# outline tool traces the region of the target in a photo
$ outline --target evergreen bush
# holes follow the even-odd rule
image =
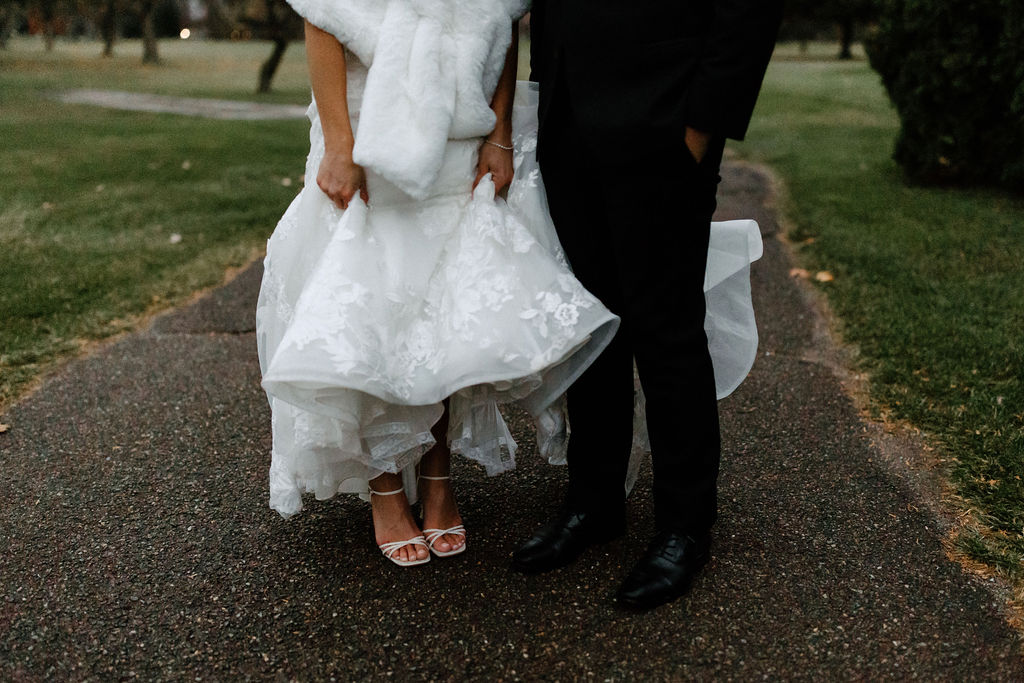
[[[996,184],[1024,192],[1024,0],[883,0],[878,26],[866,43],[871,66],[878,71],[902,122],[894,156],[912,181],[924,183]]]

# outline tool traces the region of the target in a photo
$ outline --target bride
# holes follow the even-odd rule
[[[535,416],[540,454],[553,462],[564,460],[566,428],[560,396],[608,345],[620,322],[570,273],[551,224],[536,159],[536,92],[516,85],[517,21],[526,8],[520,0],[289,0],[306,21],[306,43],[313,96],[306,186],[291,204],[269,240],[257,312],[259,361],[272,412],[273,446],[270,471],[270,506],[287,518],[301,511],[305,492],[323,500],[344,491],[369,498],[376,541],[386,558],[405,567],[464,552],[467,538],[449,479],[452,452],[474,460],[492,475],[514,468],[516,447],[497,405],[516,400]],[[736,284],[749,310],[748,253],[744,251],[738,277],[714,279]],[[422,527],[409,506],[422,501]],[[753,355],[733,344],[731,355]],[[752,328],[752,313],[740,322]]]

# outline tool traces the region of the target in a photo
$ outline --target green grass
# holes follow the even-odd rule
[[[264,122],[215,121],[170,115],[127,112],[53,102],[45,93],[62,87],[92,87],[250,100],[258,65],[269,48],[265,45],[164,42],[164,66],[141,67],[136,45],[120,45],[115,59],[100,59],[98,43],[59,44],[49,55],[35,41],[17,40],[0,58],[0,136],[5,151],[0,157],[0,406],[10,402],[34,378],[86,343],[134,327],[140,316],[185,300],[195,291],[221,282],[227,268],[244,264],[256,256],[299,186],[308,144],[306,121]],[[301,46],[292,46],[273,101],[307,102],[308,92]]]
[[[100,88],[185,96],[249,100],[278,103],[305,103],[309,101],[309,89],[303,44],[294,42],[288,49],[273,82],[273,92],[263,95],[255,94],[259,66],[270,53],[271,45],[265,42],[224,42],[166,39],[158,42],[162,65],[146,66],[141,64],[141,45],[139,41],[127,40],[116,43],[113,57],[101,58],[102,45],[94,41],[57,41],[55,49],[47,54],[40,38],[16,38],[10,41],[8,50],[0,52],[0,69],[3,73],[5,88],[0,94],[5,105],[9,100],[6,87],[19,86],[32,91],[71,88]]]
[[[742,153],[772,166],[783,176],[788,189],[787,209],[800,259],[811,268],[832,271],[836,280],[822,286],[840,320],[842,335],[860,350],[860,361],[869,372],[874,409],[923,428],[942,442],[947,473],[977,524],[957,541],[965,552],[1024,583],[1024,235],[1024,200],[991,191],[906,187],[890,157],[898,123],[877,77],[864,61],[802,60],[793,50],[784,48],[770,67],[748,142],[737,147]]]

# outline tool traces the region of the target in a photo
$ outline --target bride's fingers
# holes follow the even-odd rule
[[[506,189],[511,185],[512,177],[501,173],[492,175],[496,193],[499,193]]]
[[[471,188],[475,190],[481,179],[486,175],[492,171],[488,168],[482,165],[478,167],[477,174],[472,186]]]
[[[331,197],[339,207],[346,210],[357,193],[366,201],[368,197],[364,187],[353,188],[349,187],[338,189]]]

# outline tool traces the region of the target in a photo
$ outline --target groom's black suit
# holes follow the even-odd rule
[[[781,12],[781,0],[535,0],[531,20],[533,73],[540,84],[540,130],[538,154],[558,235],[579,280],[624,320],[621,329],[607,350],[568,392],[571,428],[569,508],[621,516],[624,479],[632,438],[634,356],[647,400],[648,427],[653,453],[657,528],[703,538],[715,520],[720,443],[715,384],[703,323],[705,312],[703,285],[710,228],[725,138],[743,138],[774,43]],[[686,126],[713,134],[707,154],[698,164],[683,140]]]

